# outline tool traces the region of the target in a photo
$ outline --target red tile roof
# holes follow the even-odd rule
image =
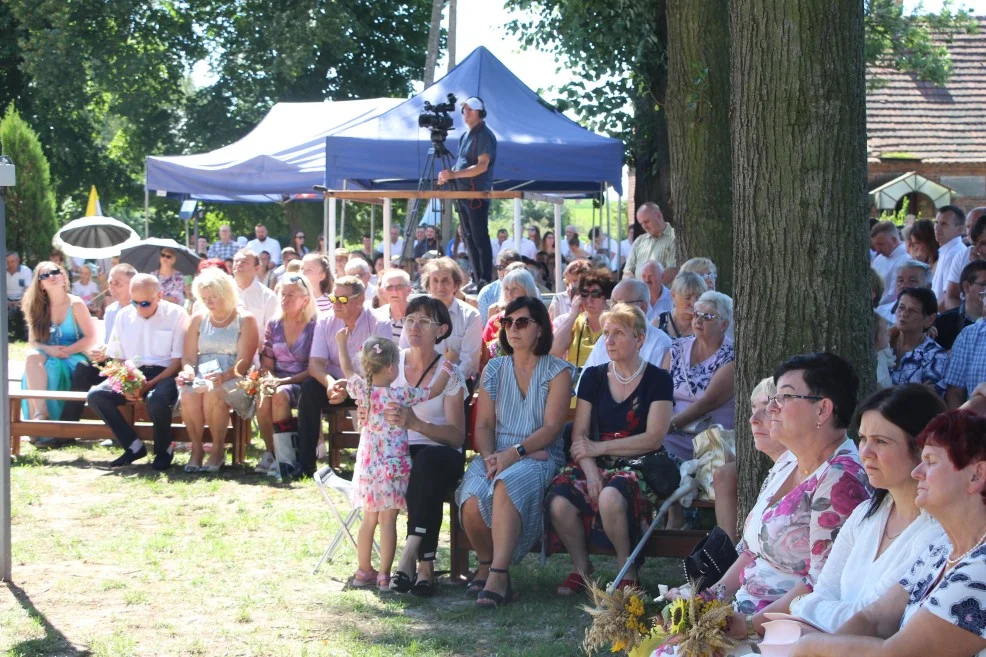
[[[986,17],[979,17],[979,31],[974,34],[955,34],[947,45],[951,55],[953,70],[951,80],[942,88],[919,80],[913,75],[879,67],[869,67],[868,77],[877,77],[885,81],[884,86],[867,92],[867,141],[869,160],[873,162],[891,153],[891,158],[912,159],[935,163],[986,162]]]

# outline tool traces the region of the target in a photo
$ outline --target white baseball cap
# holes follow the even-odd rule
[[[463,102],[463,107],[467,106],[472,109],[478,111],[486,111],[485,105],[483,101],[477,97],[470,97]]]

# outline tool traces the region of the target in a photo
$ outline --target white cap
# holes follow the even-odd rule
[[[463,102],[463,106],[467,106],[474,110],[479,111],[486,111],[485,105],[483,101],[477,97],[471,97]]]

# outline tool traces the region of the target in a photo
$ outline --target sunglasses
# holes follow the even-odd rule
[[[135,307],[144,308],[144,309],[148,308],[152,306],[154,302],[152,301],[141,301],[131,300],[130,304]]]
[[[339,303],[345,305],[357,297],[362,295],[362,293],[354,295],[348,296],[344,296],[328,295],[329,301],[334,304]]]
[[[173,259],[176,257],[175,254],[162,252],[160,255],[160,257],[168,259]]]
[[[308,287],[308,282],[307,278],[303,275],[296,274],[292,274],[286,277],[286,282],[290,284],[294,284],[299,283],[303,286]]]
[[[595,289],[590,291],[588,290],[581,290],[579,295],[583,298],[602,299],[606,297],[602,291],[603,290]]]
[[[701,312],[694,312],[694,317],[703,321],[712,321],[720,318],[719,314],[713,314]]]
[[[46,280],[52,277],[62,276],[62,271],[59,269],[53,269],[39,275],[39,280]]]
[[[510,331],[515,326],[519,331],[523,331],[529,326],[535,323],[535,319],[528,317],[515,318],[508,317],[500,319],[500,324],[504,331]]]

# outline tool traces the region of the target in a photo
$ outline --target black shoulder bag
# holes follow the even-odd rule
[[[718,582],[738,558],[737,552],[730,538],[721,527],[715,526],[707,536],[703,538],[688,556],[684,560],[684,570],[689,581],[694,583],[696,591],[700,591]]]

